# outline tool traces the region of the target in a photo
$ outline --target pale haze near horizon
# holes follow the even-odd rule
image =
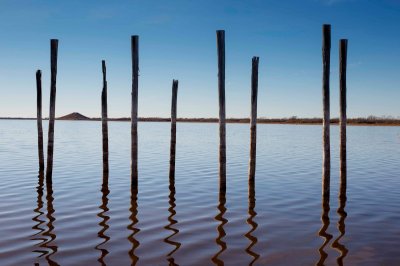
[[[0,25],[1,30],[0,53],[0,117],[36,117],[36,94],[35,71],[40,68],[43,73],[43,115],[48,117],[49,90],[50,38],[59,38],[56,116],[77,112],[90,117],[100,117],[100,98],[102,86],[101,60],[106,59],[108,81],[109,117],[130,117],[131,67],[130,35],[139,35],[140,70],[139,85],[139,117],[169,117],[172,79],[179,79],[178,108],[178,117],[218,117],[216,30],[223,28],[226,32],[226,117],[248,117],[250,112],[250,77],[252,56],[260,56],[258,117],[320,117],[322,112],[322,78],[321,39],[322,23],[332,24],[331,77],[331,117],[337,116],[339,108],[338,91],[338,43],[340,38],[349,38],[348,65],[348,117],[383,116],[400,116],[399,100],[400,68],[400,38],[397,34],[400,26],[400,4],[396,1],[327,0],[291,1],[204,1],[173,1],[168,3],[161,1],[121,1],[113,3],[106,1],[70,1],[66,2],[40,1],[0,1]]]

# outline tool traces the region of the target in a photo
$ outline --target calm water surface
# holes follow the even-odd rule
[[[247,171],[249,148],[249,125],[227,124],[227,191],[225,196],[219,194],[218,161],[218,124],[177,123],[177,150],[175,183],[168,180],[170,123],[139,123],[139,193],[130,193],[130,124],[125,122],[109,122],[110,170],[108,185],[103,183],[101,145],[101,122],[56,121],[55,136],[55,156],[52,187],[48,187],[38,173],[36,121],[22,121],[2,120],[0,124],[0,265],[131,265],[240,265],[383,265],[400,265],[400,127],[348,127],[348,173],[347,202],[338,202],[339,174],[338,127],[332,127],[332,162],[330,211],[321,208],[321,126],[258,125],[256,188],[249,196]]]

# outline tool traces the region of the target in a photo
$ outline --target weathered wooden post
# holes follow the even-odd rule
[[[329,87],[330,73],[330,60],[331,38],[331,25],[324,24],[323,27],[323,45],[322,49],[323,69],[323,84],[322,88],[323,100],[323,171],[322,192],[323,198],[329,202],[330,186],[330,91]]]
[[[138,136],[137,132],[138,112],[138,83],[139,61],[138,46],[139,36],[135,35],[136,36],[131,36],[131,42],[132,64],[132,93],[131,98],[132,96],[131,117],[131,187],[136,190],[138,186]]]
[[[51,39],[51,77],[50,100],[49,122],[48,137],[48,147],[47,158],[46,181],[47,183],[51,183],[52,181],[53,159],[54,141],[54,126],[55,114],[56,92],[56,86],[57,66],[58,44],[58,39]]]
[[[172,89],[172,94],[171,115],[171,132],[170,153],[170,170],[169,175],[172,179],[175,175],[175,164],[176,144],[176,128],[177,108],[177,100],[178,84],[178,80],[173,80]]]
[[[257,107],[258,85],[258,73],[259,57],[252,57],[252,65],[251,88],[251,106],[250,129],[250,151],[249,174],[249,182],[254,185],[255,180],[256,158],[256,144],[257,122]]]
[[[220,190],[226,191],[226,128],[225,117],[226,119],[225,110],[225,30],[217,30],[217,42],[218,64],[218,82],[219,104],[219,134],[220,138],[219,151],[219,166],[220,186]]]
[[[340,39],[340,59],[339,57],[340,64],[340,189],[339,198],[346,197],[347,177],[346,179],[347,173],[346,137],[346,132],[347,116],[346,112],[347,102],[346,92],[347,94],[346,81],[347,59],[347,46],[348,42],[347,39]]]
[[[36,75],[37,95],[37,119],[38,139],[38,148],[39,168],[39,172],[43,172],[44,170],[44,160],[43,141],[43,137],[42,116],[42,91],[41,74],[41,70],[37,70]]]
[[[102,111],[102,137],[103,159],[103,171],[104,173],[108,173],[109,171],[108,154],[108,124],[107,97],[107,88],[106,69],[106,65],[105,60],[102,60],[103,85],[102,93],[101,97]]]

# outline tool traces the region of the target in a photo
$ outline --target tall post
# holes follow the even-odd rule
[[[340,63],[340,70],[339,68],[340,74],[340,192],[339,197],[346,197],[347,177],[346,179],[347,166],[346,143],[346,132],[347,116],[346,112],[347,104],[347,99],[346,95],[347,91],[346,84],[347,59],[347,49],[348,39],[340,39],[340,49],[339,53],[340,53],[339,59]]]
[[[330,91],[329,87],[330,73],[330,60],[331,38],[331,26],[326,24],[323,27],[323,45],[322,49],[323,69],[323,85],[322,89],[323,99],[323,169],[322,192],[323,198],[329,202],[330,186]]]
[[[251,106],[250,129],[250,151],[249,174],[249,182],[254,186],[255,179],[256,159],[256,144],[257,122],[257,108],[258,86],[258,75],[259,57],[252,57],[252,65],[251,88]]]
[[[171,132],[170,153],[170,170],[169,174],[170,178],[174,178],[175,174],[175,164],[176,144],[176,128],[177,108],[177,100],[178,84],[178,80],[173,80],[172,89],[172,94],[171,115]]]
[[[219,151],[219,166],[220,186],[220,190],[226,191],[226,128],[225,117],[226,119],[225,110],[225,30],[217,30],[217,42],[218,64],[218,82],[219,104],[219,134],[220,138]]]
[[[136,36],[131,36],[131,42],[132,64],[132,91],[131,98],[132,96],[131,117],[131,189],[137,189],[138,185],[138,135],[137,131],[138,113],[138,83],[139,61],[138,46],[139,36],[135,35]]]
[[[102,110],[102,137],[103,159],[103,170],[104,174],[109,172],[108,153],[108,124],[107,97],[107,88],[106,69],[106,65],[105,60],[102,60],[102,66],[103,82],[103,86],[101,98]]]
[[[58,39],[51,39],[51,77],[50,100],[49,122],[48,137],[48,147],[47,158],[46,181],[48,183],[52,183],[53,158],[54,142],[54,126],[55,114],[56,92],[56,86],[57,66],[58,44]]]
[[[39,167],[39,171],[41,174],[44,170],[44,160],[43,141],[43,137],[42,116],[42,93],[41,70],[37,70],[36,75],[37,95],[37,119],[38,139],[38,149]]]

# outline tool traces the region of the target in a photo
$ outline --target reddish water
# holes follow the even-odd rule
[[[227,195],[218,192],[218,129],[216,124],[178,124],[176,171],[175,180],[168,180],[169,150],[169,123],[139,123],[139,192],[130,192],[130,123],[110,122],[110,173],[107,186],[103,185],[101,147],[101,126],[99,122],[56,122],[56,135],[53,183],[50,189],[37,174],[36,121],[0,121],[0,179],[2,186],[0,197],[0,265],[31,265],[35,263],[59,265],[127,265],[134,263],[141,265],[248,265],[337,265],[400,265],[398,247],[400,243],[400,127],[348,127],[348,177],[347,202],[337,202],[339,174],[338,149],[338,127],[332,127],[332,165],[330,210],[321,208],[321,128],[317,126],[259,125],[258,130],[256,184],[254,193],[249,193],[247,180],[249,125],[227,125]]]

